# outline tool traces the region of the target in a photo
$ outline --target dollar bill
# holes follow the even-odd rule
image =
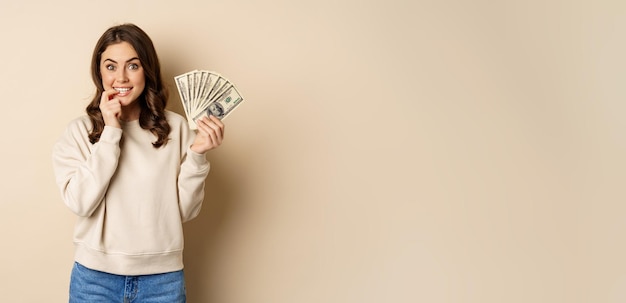
[[[243,100],[243,98],[237,89],[231,84],[225,91],[218,96],[216,100],[210,103],[206,109],[205,112],[200,114],[200,117],[204,115],[213,115],[221,120],[227,117]],[[199,117],[197,115],[196,119]]]
[[[186,116],[189,117],[191,113],[190,111],[189,96],[188,88],[189,86],[187,79],[187,75],[183,74],[175,77],[175,81],[179,94]],[[190,119],[188,117],[188,122]]]
[[[204,83],[204,88],[201,95],[199,97],[199,102],[197,107],[197,112],[194,112],[192,116],[196,116],[206,109],[211,102],[215,100],[213,99],[214,93],[213,91],[218,84],[220,78],[222,78],[219,74],[212,72],[207,72],[207,77]]]
[[[175,77],[175,81],[188,122],[190,129],[197,129],[196,120],[204,116],[212,115],[220,119],[224,119],[245,100],[244,99],[238,89],[226,78],[215,72],[204,70],[194,70]]]

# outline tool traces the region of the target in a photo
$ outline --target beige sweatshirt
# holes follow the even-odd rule
[[[189,130],[185,118],[175,113],[166,110],[166,116],[171,128],[169,143],[160,148],[154,148],[151,143],[157,138],[148,131],[140,128],[138,121],[122,123],[122,129],[106,126],[98,143],[92,145],[87,137],[92,125],[86,115],[71,122],[53,148],[53,166],[57,183],[65,203],[78,217],[74,232],[75,260],[88,268],[120,275],[138,275],[170,272],[182,269],[183,235],[182,223],[198,216],[204,196],[204,183],[209,170],[209,164],[204,155],[189,150],[195,134]]]

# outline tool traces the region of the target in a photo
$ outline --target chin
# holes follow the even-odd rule
[[[127,106],[132,105],[136,103],[138,98],[130,99],[132,98],[124,98],[126,99],[121,99],[120,102],[122,106]]]

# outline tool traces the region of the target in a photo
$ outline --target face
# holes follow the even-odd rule
[[[101,55],[100,66],[100,71],[102,79],[102,83],[105,90],[112,88],[119,92],[114,98],[118,98],[123,106],[127,106],[134,103],[142,93],[145,87],[145,82],[144,71],[135,49],[127,42],[122,42],[115,44],[109,45]]]
[[[220,118],[223,113],[223,111],[221,107],[214,102],[215,103],[210,104],[209,107],[209,113],[219,118]]]

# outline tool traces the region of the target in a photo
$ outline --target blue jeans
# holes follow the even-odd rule
[[[69,303],[94,303],[98,302],[109,303],[185,303],[186,299],[184,275],[182,270],[174,272],[161,274],[133,276],[124,276],[111,274],[98,271],[87,268],[76,262],[75,263],[71,274]]]

